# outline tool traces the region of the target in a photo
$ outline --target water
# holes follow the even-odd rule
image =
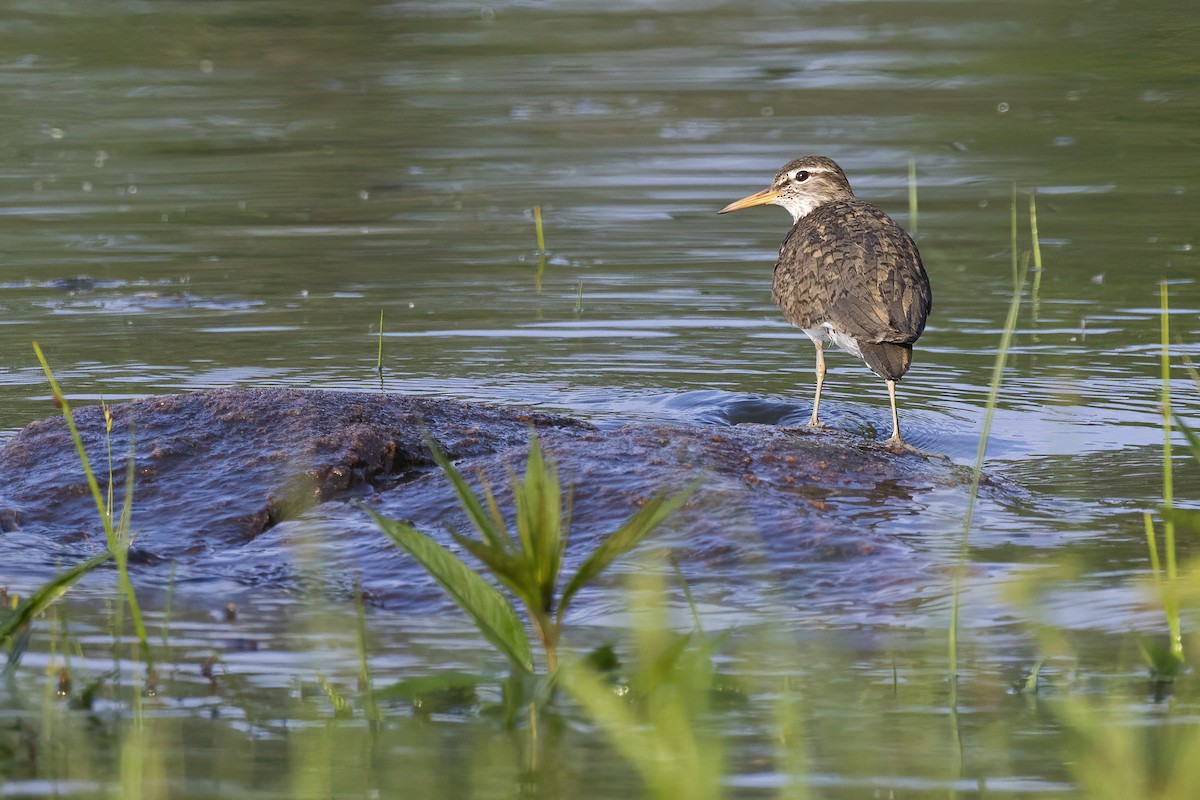
[[[284,384],[336,389],[374,388],[379,312],[383,309],[386,390],[542,406],[613,424],[634,418],[702,422],[805,420],[812,397],[812,347],[770,304],[770,270],[788,218],[773,207],[717,218],[716,209],[765,185],[779,165],[802,152],[828,155],[842,164],[857,192],[907,225],[907,161],[915,160],[921,201],[917,239],[935,290],[934,311],[899,395],[905,434],[914,444],[964,463],[973,460],[992,363],[1011,290],[1010,189],[1018,184],[1019,249],[1028,249],[1028,192],[1036,187],[1044,268],[1037,300],[1026,298],[988,454],[992,474],[1024,490],[1023,499],[985,502],[974,537],[965,624],[983,638],[1014,614],[998,583],[1069,554],[1081,568],[1041,609],[1057,623],[1102,637],[1158,622],[1131,584],[1146,568],[1140,511],[1155,507],[1160,488],[1158,281],[1171,283],[1175,403],[1184,419],[1200,419],[1198,395],[1180,360],[1200,357],[1196,196],[1200,189],[1200,82],[1195,69],[1200,22],[1166,4],[790,3],[449,3],[117,3],[62,2],[10,8],[0,26],[0,430],[55,413],[28,342],[38,339],[73,398],[112,400],[215,386]],[[852,358],[832,353],[822,409],[830,426],[870,436],[889,427],[885,387]],[[948,563],[957,552],[962,496],[939,497],[910,516],[864,512],[862,522]],[[933,631],[946,624],[947,585],[936,585],[901,624]],[[548,252],[540,284],[531,210],[542,208]],[[1196,497],[1196,466],[1179,463],[1177,492],[1185,503]],[[823,626],[893,625],[897,620],[830,616]]]

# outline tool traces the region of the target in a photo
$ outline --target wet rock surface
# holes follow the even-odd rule
[[[939,566],[912,515],[965,492],[962,470],[943,460],[890,451],[861,438],[754,424],[685,426],[643,423],[605,430],[574,419],[518,409],[396,395],[263,389],[210,391],[142,400],[112,407],[112,444],[117,498],[122,496],[127,442],[134,451],[135,578],[143,585],[165,586],[173,563],[177,585],[207,591],[223,601],[242,592],[306,589],[315,584],[340,593],[360,582],[376,603],[418,610],[447,604],[437,587],[369,522],[356,504],[361,501],[447,540],[446,526],[471,530],[445,479],[432,465],[424,430],[475,484],[485,479],[495,488],[502,508],[511,508],[510,474],[523,468],[530,429],[536,429],[574,495],[568,569],[655,493],[698,487],[690,503],[667,522],[657,541],[667,546],[703,602],[736,605],[764,591],[781,592],[788,603],[838,607],[847,622],[857,607],[879,609],[915,596]],[[104,536],[65,424],[55,418],[32,423],[0,449],[0,519],[11,572],[42,573],[96,551]],[[105,419],[98,407],[75,411],[94,469],[107,476]],[[602,593],[593,596],[593,611],[603,607]]]

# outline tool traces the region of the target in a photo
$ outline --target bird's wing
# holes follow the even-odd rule
[[[917,248],[907,233],[881,211],[862,202],[838,202],[821,207],[797,225],[785,246],[801,271],[812,277],[812,294],[821,307],[823,320],[856,339],[872,342],[913,343],[921,335],[932,304],[931,290]]]

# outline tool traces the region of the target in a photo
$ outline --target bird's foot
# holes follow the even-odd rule
[[[883,442],[883,446],[890,451],[897,454],[907,454],[916,455],[926,459],[936,459],[950,461],[949,457],[943,454],[926,451],[916,447],[904,441],[897,436],[893,436]]]
[[[806,427],[815,430],[820,430],[826,427],[824,423],[819,421],[817,418],[814,417],[807,423]]]

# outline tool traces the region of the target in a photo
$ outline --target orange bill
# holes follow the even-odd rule
[[[755,206],[768,204],[774,201],[780,194],[779,190],[772,187],[755,193],[731,203],[719,211],[718,213],[722,214]]]

